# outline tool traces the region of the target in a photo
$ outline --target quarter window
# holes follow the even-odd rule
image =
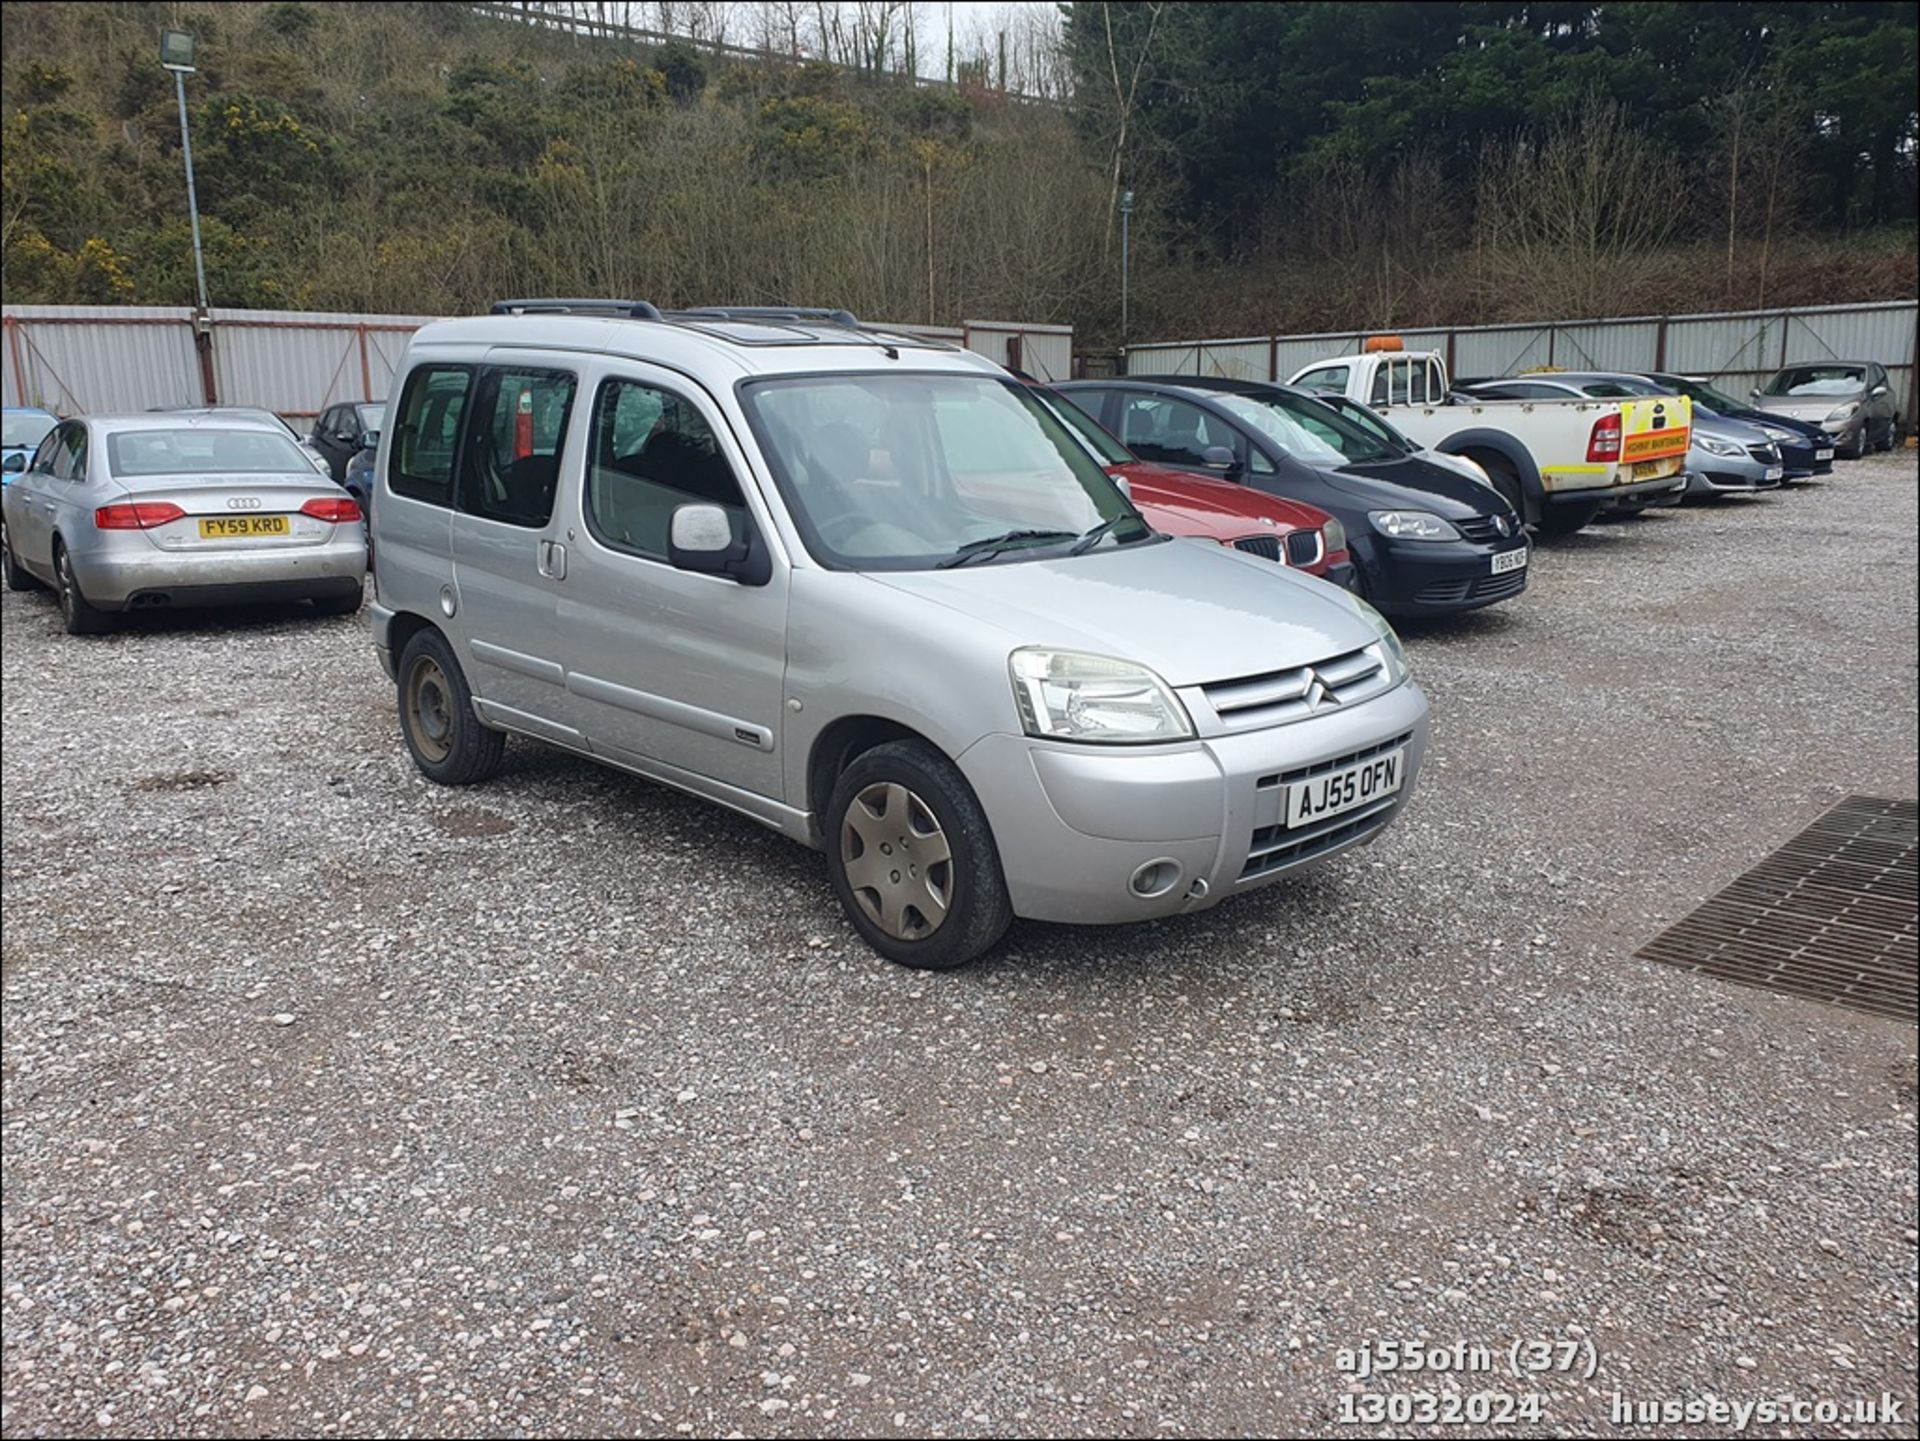
[[[389,462],[388,485],[395,494],[445,507],[452,504],[452,475],[471,374],[465,366],[426,366],[410,374],[398,408],[399,419]]]
[[[596,536],[610,546],[654,559],[666,560],[672,512],[682,504],[709,503],[727,509],[737,536],[744,533],[746,509],[743,493],[711,427],[697,408],[678,395],[633,381],[610,379],[601,386],[594,406],[586,502],[587,521]]]
[[[551,519],[562,449],[577,381],[570,371],[483,368],[474,389],[472,417],[460,463],[459,509],[488,519],[530,528],[544,528]]]

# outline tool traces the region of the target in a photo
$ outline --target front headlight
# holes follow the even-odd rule
[[[1427,541],[1443,541],[1460,539],[1460,532],[1448,521],[1432,513],[1416,511],[1388,510],[1368,512],[1369,520],[1376,530],[1392,538]]]
[[[1852,417],[1860,409],[1859,402],[1849,402],[1833,410],[1826,418],[1824,423],[1830,425],[1844,422]]]
[[[1330,516],[1322,529],[1323,541],[1325,552],[1329,554],[1347,549],[1347,536],[1341,521]]]
[[[1024,648],[1011,653],[1009,667],[1016,703],[1027,735],[1060,740],[1112,744],[1164,742],[1191,738],[1195,733],[1190,719],[1172,690],[1153,671],[1133,663],[1104,656],[1039,648]]]
[[[1736,443],[1702,434],[1696,430],[1693,435],[1694,442],[1709,453],[1724,457],[1739,457],[1745,455],[1745,449]]]

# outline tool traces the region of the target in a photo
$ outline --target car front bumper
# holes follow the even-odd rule
[[[1290,724],[1174,745],[1126,748],[1074,746],[997,733],[980,740],[956,758],[991,821],[1014,911],[1024,918],[1079,924],[1126,923],[1203,909],[1373,840],[1404,809],[1414,790],[1429,731],[1425,696],[1410,680],[1373,700]],[[1310,769],[1369,757],[1402,748],[1405,768],[1400,789],[1382,800],[1290,831],[1282,825],[1286,786]],[[1151,895],[1137,893],[1133,879],[1147,867],[1158,867]]]
[[[1750,492],[1775,488],[1781,484],[1785,473],[1784,457],[1779,463],[1771,465],[1758,461],[1747,455],[1724,456],[1697,448],[1689,454],[1689,495],[1736,492]]]
[[[1493,556],[1529,547],[1523,534],[1492,542],[1396,540],[1376,534],[1350,538],[1350,546],[1364,573],[1364,595],[1376,608],[1389,615],[1405,617],[1446,614],[1479,608],[1519,595],[1527,586],[1531,564],[1499,574],[1492,571]]]
[[[220,552],[163,551],[137,532],[118,533],[105,544],[85,549],[75,546],[71,556],[76,581],[89,603],[107,610],[137,609],[152,605],[206,606],[344,596],[362,584],[366,569],[366,545],[359,525],[335,526],[336,534],[322,544]]]

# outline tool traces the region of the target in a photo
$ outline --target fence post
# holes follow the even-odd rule
[[[1658,372],[1666,372],[1666,362],[1668,327],[1668,316],[1662,315],[1658,322],[1656,334],[1656,352],[1654,370]]]
[[[1279,380],[1278,365],[1278,336],[1269,336],[1269,382],[1277,384]]]
[[[362,400],[371,401],[372,395],[366,326],[362,323],[355,326],[357,338],[362,379]]]
[[[16,383],[16,393],[19,404],[24,407],[30,404],[27,387],[27,380],[21,352],[18,331],[18,322],[15,317],[6,316],[4,322],[9,348],[12,359]]]
[[[194,343],[198,359],[205,406],[214,406],[218,404],[210,311],[202,308],[196,310],[191,322],[193,329]]]

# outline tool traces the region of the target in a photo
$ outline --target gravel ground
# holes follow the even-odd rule
[[[415,775],[360,620],[164,617],[95,643],[64,637],[44,597],[4,596],[4,1429],[6,1434],[1200,1434],[1340,1431],[1347,1397],[1439,1391],[1543,1396],[1540,1421],[1434,1432],[1608,1433],[1610,1400],[1900,1397],[1896,1425],[1799,1427],[1796,1434],[1916,1434],[1916,1032],[1634,961],[1634,949],[1846,793],[1916,794],[1916,463],[1906,452],[1761,500],[1654,514],[1542,546],[1531,591],[1513,605],[1406,636],[1436,715],[1430,765],[1411,813],[1376,845],[1301,880],[1198,916],[1126,930],[1019,925],[993,959],[946,977],[886,966],[840,920],[819,857],[716,809],[528,745],[491,786],[452,793]],[[1495,1373],[1352,1378],[1341,1349],[1397,1339],[1488,1347]],[[1512,1340],[1591,1342],[1597,1369],[1516,1380],[1504,1373]]]

